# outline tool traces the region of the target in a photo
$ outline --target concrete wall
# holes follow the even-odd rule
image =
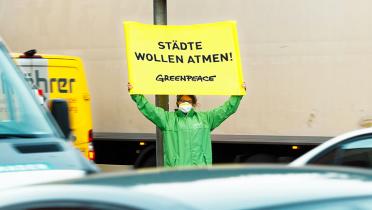
[[[372,2],[368,0],[237,0],[232,1],[218,0],[192,0],[184,1],[168,0],[168,24],[187,24],[234,20],[238,22],[239,39],[245,79],[248,87],[248,94],[243,100],[239,111],[214,132],[218,134],[241,134],[330,136],[359,127],[362,120],[372,118],[372,85],[370,81],[372,74],[372,14],[370,10]],[[0,0],[0,33],[14,52],[21,52],[35,47],[41,53],[65,54],[81,56],[85,64],[92,98],[94,130],[98,132],[154,132],[154,127],[137,110],[126,91],[127,69],[122,21],[129,20],[152,24],[152,1],[140,0]],[[199,109],[204,110],[220,105],[227,97],[200,97]],[[171,96],[171,108],[176,103]]]

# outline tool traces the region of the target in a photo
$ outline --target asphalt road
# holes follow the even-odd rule
[[[97,164],[97,165],[102,171],[103,172],[111,172],[124,171],[131,170],[133,166],[131,165],[113,165],[101,164]]]

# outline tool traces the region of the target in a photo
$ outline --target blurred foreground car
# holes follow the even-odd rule
[[[277,210],[282,209],[300,210],[313,209],[372,209],[372,172],[364,169],[342,168],[269,166],[234,166],[188,169],[178,169],[133,171],[129,173],[105,174],[94,175],[87,178],[18,188],[0,192],[0,209],[18,209],[47,210],[54,209],[104,210],[133,209],[265,209]]]
[[[50,102],[55,119],[46,110],[40,103],[36,97],[32,89],[14,63],[9,54],[2,39],[0,37],[0,189],[8,188],[23,185],[81,177],[98,171],[97,167],[82,156],[73,146],[69,137],[71,132],[68,121],[67,102],[60,100],[51,100]]]
[[[302,166],[310,164],[317,165],[326,165],[347,166],[367,168],[372,168],[372,128],[368,128],[366,129],[362,129],[346,133],[338,136],[327,141],[306,153],[297,159],[290,163],[290,166]]]

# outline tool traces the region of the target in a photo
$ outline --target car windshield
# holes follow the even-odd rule
[[[59,133],[54,126],[51,126],[52,121],[48,117],[45,111],[37,102],[21,73],[17,68],[11,59],[7,50],[4,45],[0,41],[0,138],[23,137],[39,137],[55,135],[59,135]]]

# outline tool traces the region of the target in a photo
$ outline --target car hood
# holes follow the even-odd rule
[[[265,207],[296,202],[302,202],[321,199],[329,199],[352,196],[372,195],[372,175],[371,171],[360,169],[352,169],[337,167],[300,167],[296,168],[276,165],[248,165],[244,166],[214,167],[187,169],[153,170],[137,171],[127,174],[97,174],[85,179],[65,181],[61,185],[86,186],[102,188],[107,187],[124,190],[133,196],[137,195],[139,201],[145,201],[145,195],[162,198],[167,201],[173,201],[184,204],[196,209],[240,209]]]
[[[82,155],[77,149],[73,147],[72,142],[63,139],[52,137],[48,137],[44,138],[18,138],[0,139],[0,172],[9,172],[50,169],[57,170],[80,170],[85,171],[88,173],[95,173],[99,171],[96,165],[84,157]]]
[[[135,171],[127,173],[103,174],[92,175],[84,178],[14,189],[5,192],[1,194],[0,208],[16,203],[41,201],[45,202],[54,201],[78,200],[87,203],[96,202],[118,204],[143,209],[244,209],[265,208],[270,209],[274,206],[329,199],[341,199],[359,196],[372,196],[372,173],[366,170],[324,167],[305,167],[265,166],[249,166],[213,167],[190,169],[176,169],[164,170],[158,169],[147,171]]]
[[[38,184],[50,182],[76,178],[80,178],[86,175],[86,172],[82,170],[30,170],[32,171],[27,171],[5,172],[0,172],[0,190],[16,187],[34,184]],[[42,167],[40,165],[34,167]]]

